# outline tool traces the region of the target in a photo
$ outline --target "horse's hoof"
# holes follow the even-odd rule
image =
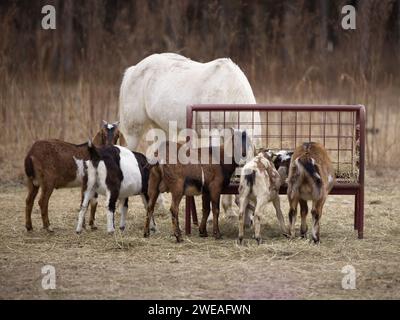
[[[32,232],[33,231],[33,227],[31,226],[26,226],[27,233],[28,232]]]
[[[257,242],[258,246],[259,245],[262,243],[262,239],[260,238],[255,238]]]
[[[91,228],[92,231],[94,231],[98,230],[98,227],[94,225],[92,225]]]
[[[120,228],[120,232],[121,230],[122,232],[125,230],[125,226],[121,226]]]
[[[243,237],[239,237],[237,240],[238,245],[243,245]]]
[[[176,236],[176,240],[178,244],[179,243],[183,242],[183,240],[181,236]]]

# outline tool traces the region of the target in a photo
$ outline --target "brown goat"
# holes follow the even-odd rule
[[[34,201],[41,187],[41,195],[39,202],[43,224],[43,228],[51,232],[52,231],[48,216],[48,205],[50,197],[54,189],[81,186],[84,182],[84,161],[89,159],[88,143],[77,145],[58,140],[53,139],[49,140],[41,140],[34,143],[25,157],[25,171],[27,178],[28,195],[26,199],[25,222],[26,230],[31,231],[32,227],[31,215]],[[125,142],[122,134],[118,128],[118,123],[110,124],[103,121],[102,127],[93,140],[94,144],[101,146],[104,145],[116,144],[119,138],[121,143]],[[90,225],[92,229],[96,229],[94,224],[97,201],[97,196],[91,203]]]
[[[207,237],[207,221],[210,211],[210,201],[212,205],[213,219],[213,234],[216,239],[221,238],[218,222],[220,207],[220,197],[223,188],[229,184],[231,177],[238,165],[233,156],[239,152],[241,159],[248,157],[248,150],[251,146],[246,131],[234,130],[232,137],[234,143],[232,143],[232,154],[226,156],[224,146],[219,147],[219,160],[216,164],[212,161],[213,157],[213,148],[202,148],[190,150],[198,153],[199,160],[202,154],[209,152],[209,159],[208,163],[194,164],[169,164],[167,159],[166,163],[158,164],[151,168],[150,173],[148,190],[149,200],[146,223],[144,229],[144,236],[148,237],[150,233],[149,227],[150,222],[153,218],[154,207],[160,192],[171,192],[172,196],[171,210],[173,230],[177,242],[182,242],[182,237],[178,218],[180,201],[185,196],[202,195],[202,205],[203,211],[202,220],[199,229],[200,236]],[[166,142],[166,150],[168,150],[173,142]],[[241,143],[241,151],[237,143],[239,140]],[[178,145],[176,150],[181,147]]]
[[[312,208],[311,212],[313,221],[312,228],[312,238],[316,244],[320,241],[320,221],[323,207],[327,197],[335,182],[333,166],[325,148],[320,143],[308,142],[296,148],[293,154],[290,166],[288,180],[288,196],[290,209],[289,212],[289,231],[292,238],[295,236],[295,224],[297,212],[297,205],[300,204],[301,218],[301,236],[306,238],[307,228],[306,218],[308,213],[307,199],[312,201]]]

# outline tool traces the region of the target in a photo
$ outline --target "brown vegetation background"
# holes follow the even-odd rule
[[[83,141],[96,130],[102,118],[112,121],[118,119],[118,91],[124,69],[154,52],[175,52],[203,62],[220,57],[229,57],[240,66],[248,77],[259,103],[322,103],[363,104],[367,106],[369,128],[367,153],[368,165],[398,166],[392,159],[400,155],[400,146],[396,139],[400,133],[400,0],[368,0],[356,1],[334,0],[253,0],[148,0],[126,1],[97,0],[75,1],[71,0],[19,1],[1,0],[0,5],[0,119],[3,126],[0,136],[0,182],[22,181],[23,175],[23,156],[33,141],[42,138],[58,138],[78,143]],[[357,29],[345,31],[341,27],[341,9],[346,3],[357,7]],[[57,12],[57,30],[42,30],[42,5],[53,4]]]

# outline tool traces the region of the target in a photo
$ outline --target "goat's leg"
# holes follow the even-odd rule
[[[312,223],[313,221],[312,228],[312,238],[315,244],[320,242],[320,221],[322,213],[323,206],[325,201],[324,199],[321,199],[315,202],[313,200],[313,207],[311,212],[312,216]]]
[[[123,231],[125,230],[126,226],[126,217],[128,209],[128,198],[123,199],[121,200],[119,205],[120,207],[120,216],[121,214],[120,221],[120,230]]]
[[[306,238],[306,234],[308,229],[306,218],[308,213],[308,208],[307,201],[303,200],[299,200],[300,205],[301,221],[301,237]]]
[[[115,229],[115,215],[116,203],[118,199],[118,193],[113,191],[108,191],[107,194],[107,209],[108,207],[107,216],[107,232],[110,234],[114,233]]]
[[[95,224],[95,215],[98,203],[98,195],[96,192],[93,197],[90,201],[90,212],[89,225],[92,231],[93,230],[97,230],[97,226]]]
[[[248,192],[247,193],[240,196],[239,199],[239,231],[238,240],[239,244],[242,244],[243,239],[244,235],[245,217],[246,213],[246,209],[249,203]]]
[[[39,204],[41,211],[41,215],[43,224],[43,228],[50,232],[53,232],[52,227],[51,229],[48,214],[48,206],[50,197],[54,189],[54,184],[52,183],[42,184],[41,189],[42,189],[41,196],[39,200]]]
[[[215,192],[214,195],[211,191],[211,198],[213,217],[213,234],[216,240],[217,239],[221,239],[222,237],[219,228],[219,223],[220,203],[220,194],[219,192]]]
[[[157,227],[154,216],[154,209],[153,207],[152,216],[149,222],[149,227],[152,232],[156,232],[157,231]],[[143,204],[147,212],[149,205],[149,197],[147,193],[143,194],[141,196]],[[159,195],[156,202],[156,206],[159,198],[160,200],[160,197]]]
[[[297,212],[298,198],[291,198],[289,195],[289,208],[290,206],[289,213],[289,234],[291,238],[294,238],[295,236],[295,225],[297,214]]]
[[[76,233],[80,234],[82,231],[83,226],[85,218],[85,214],[86,214],[88,208],[89,202],[94,195],[94,193],[90,190],[86,190],[83,194],[83,199],[81,205],[80,211],[78,217],[78,221],[76,231]]]
[[[279,222],[281,230],[283,234],[283,235],[287,236],[289,235],[289,231],[287,226],[285,224],[284,218],[281,209],[280,204],[280,200],[279,195],[277,195],[272,202],[275,209],[277,218]]]
[[[260,244],[262,240],[261,237],[260,228],[261,230],[261,219],[262,215],[265,210],[266,206],[268,202],[265,198],[261,198],[261,197],[257,199],[257,203],[255,208],[254,219],[254,224],[255,238],[258,244]]]
[[[199,233],[200,237],[206,237],[208,236],[207,231],[207,223],[210,212],[211,207],[210,206],[210,197],[208,193],[203,193],[202,196],[202,218],[201,223],[199,229]]]
[[[34,203],[34,201],[38,193],[39,189],[39,187],[34,185],[31,179],[28,179],[28,184],[27,182],[28,190],[28,194],[26,199],[25,218],[25,224],[27,231],[31,231],[33,230],[31,216]]]
[[[154,218],[154,210],[156,203],[158,197],[160,193],[159,190],[159,181],[154,182],[152,178],[149,179],[148,197],[149,199],[147,203],[147,213],[145,221],[144,232],[144,237],[149,237],[150,235],[150,226],[152,220],[154,225],[155,225]],[[146,208],[146,203],[145,206]]]
[[[179,194],[172,194],[172,201],[170,210],[171,214],[173,231],[176,238],[177,242],[182,242],[182,234],[179,225],[179,205],[181,200],[183,196],[180,192]]]

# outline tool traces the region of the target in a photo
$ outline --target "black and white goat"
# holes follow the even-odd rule
[[[120,224],[120,229],[124,231],[126,223],[126,216],[128,209],[128,196],[141,195],[146,210],[147,209],[148,197],[147,191],[149,174],[149,165],[147,159],[143,154],[131,151],[125,147],[117,146],[106,146],[98,148],[89,141],[88,146],[90,159],[85,162],[86,168],[86,173],[83,186],[84,196],[79,214],[76,232],[81,233],[84,221],[84,217],[88,207],[89,201],[94,197],[96,193],[106,196],[107,206],[108,210],[107,215],[107,232],[112,233],[115,231],[114,218],[117,200],[119,200],[121,217]]]

